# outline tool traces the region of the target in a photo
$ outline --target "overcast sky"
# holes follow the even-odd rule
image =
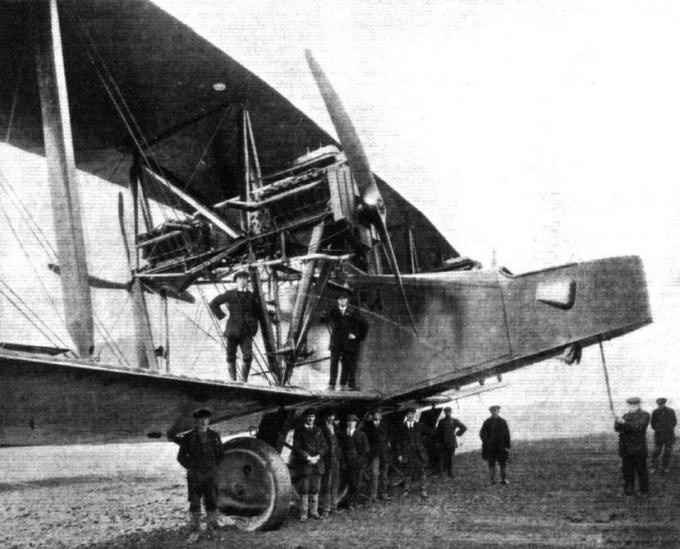
[[[680,80],[678,73],[680,45],[680,4],[676,2],[592,1],[363,1],[173,2],[156,2],[268,82],[331,133],[332,128],[304,59],[304,48],[311,49],[339,92],[362,137],[373,169],[431,218],[457,250],[488,265],[495,251],[498,263],[518,272],[576,260],[635,253],[643,257],[648,275],[655,325],[606,345],[615,399],[635,393],[650,397],[663,393],[674,399],[680,398],[678,329],[680,233],[677,216],[680,205],[678,151]],[[549,362],[509,376],[511,387],[493,399],[605,398],[598,352],[593,348],[586,350],[584,364],[568,368]],[[3,149],[5,175],[10,171],[8,158],[18,156]]]

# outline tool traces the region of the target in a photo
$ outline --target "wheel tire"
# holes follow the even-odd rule
[[[274,529],[281,525],[288,516],[291,500],[294,494],[288,467],[281,457],[272,447],[260,440],[249,437],[239,437],[224,443],[225,457],[219,468],[218,493],[218,507],[221,512],[232,517],[235,521],[237,528],[248,531]]]

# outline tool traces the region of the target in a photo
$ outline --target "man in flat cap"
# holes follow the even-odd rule
[[[509,455],[511,444],[509,428],[506,420],[499,416],[500,406],[494,405],[489,407],[491,416],[485,420],[480,431],[480,436],[482,443],[482,458],[488,462],[490,484],[496,484],[496,469],[495,464],[498,463],[500,470],[501,484],[505,485],[509,484],[506,474],[506,465]]]
[[[219,526],[217,519],[218,468],[224,457],[224,451],[219,433],[208,428],[211,416],[210,410],[202,408],[195,411],[193,415],[196,424],[195,428],[184,435],[179,442],[180,447],[177,457],[178,462],[187,470],[187,477],[189,510],[191,514],[191,530],[190,541],[195,542],[198,538],[201,520],[201,499],[205,507],[209,532]]]
[[[316,413],[314,409],[306,409],[303,414],[303,422],[295,429],[293,439],[293,460],[292,465],[298,475],[297,490],[301,498],[300,515],[300,522],[306,522],[308,518],[322,519],[318,512],[319,494],[321,483],[321,478],[325,470],[324,456],[327,452],[326,440],[321,430],[315,426]]]
[[[617,415],[614,426],[615,431],[619,433],[619,454],[622,460],[622,473],[624,481],[624,493],[629,496],[634,494],[635,477],[637,476],[640,492],[646,495],[649,491],[649,486],[647,466],[647,454],[646,431],[650,421],[650,414],[641,409],[641,400],[637,397],[632,397],[625,400],[630,410],[621,417]]]
[[[384,500],[389,500],[387,477],[391,451],[390,434],[386,424],[382,420],[382,414],[380,410],[374,410],[370,419],[363,428],[369,444],[368,462],[371,472],[371,476],[369,505],[373,504],[378,496]]]
[[[461,436],[466,432],[467,428],[462,422],[457,419],[452,417],[452,407],[444,407],[444,417],[438,423],[435,433],[436,442],[439,453],[439,472],[442,477],[445,471],[449,477],[453,477],[453,461],[456,449],[458,446],[457,437]]]
[[[226,303],[229,314],[224,334],[227,343],[226,356],[229,374],[233,380],[237,380],[236,358],[237,348],[240,347],[243,361],[242,380],[247,381],[253,357],[252,348],[252,341],[258,330],[259,322],[262,316],[261,307],[257,297],[248,288],[249,275],[247,271],[239,271],[234,276],[236,287],[217,296],[210,302],[210,310],[220,320],[226,316],[221,306]]]
[[[397,461],[404,466],[406,474],[404,496],[409,495],[414,483],[420,488],[420,492],[423,499],[427,498],[427,493],[424,484],[424,468],[428,461],[428,456],[425,444],[425,436],[421,424],[415,420],[416,412],[415,408],[408,408],[406,411],[406,416],[405,420],[399,427],[396,441]]]
[[[357,428],[358,418],[355,414],[349,414],[346,418],[346,427],[341,433],[339,437],[339,441],[341,452],[341,462],[349,489],[347,499],[350,510],[355,508],[359,502],[359,489],[362,473],[364,469],[369,451],[369,444],[365,433]]]
[[[335,390],[339,362],[343,363],[340,381],[342,389],[356,390],[356,364],[361,342],[365,339],[368,331],[368,323],[361,315],[358,310],[348,305],[349,299],[349,289],[337,296],[337,307],[332,308],[328,314],[331,329],[330,350],[331,354],[330,361],[330,367],[329,390]]]
[[[660,455],[662,458],[662,473],[668,473],[670,469],[670,463],[675,437],[674,430],[677,424],[676,414],[672,408],[668,407],[666,398],[659,398],[656,400],[657,408],[652,412],[651,419],[651,426],[654,431],[654,450],[652,454],[652,473],[656,472],[658,468],[658,462]]]

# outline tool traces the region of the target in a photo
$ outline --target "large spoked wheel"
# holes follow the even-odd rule
[[[237,527],[242,530],[273,529],[281,525],[288,515],[293,490],[288,467],[279,454],[267,444],[257,439],[248,437],[240,437],[224,443],[225,457],[219,468],[219,481],[218,508],[224,514],[234,519]]]

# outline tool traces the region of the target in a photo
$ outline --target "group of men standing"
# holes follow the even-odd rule
[[[619,434],[619,452],[622,462],[622,473],[624,484],[624,493],[629,496],[635,493],[635,479],[641,494],[645,495],[649,493],[649,480],[647,464],[648,453],[646,435],[647,429],[650,424],[650,414],[641,408],[641,399],[637,397],[632,397],[626,400],[629,407],[628,412],[615,418],[614,428]],[[660,398],[656,401],[657,407],[651,414],[651,425],[654,432],[654,450],[652,454],[652,473],[660,472],[666,474],[669,470],[672,450],[675,439],[674,430],[677,424],[677,420],[674,410],[666,406],[667,398]],[[658,469],[661,456],[661,469]]]

